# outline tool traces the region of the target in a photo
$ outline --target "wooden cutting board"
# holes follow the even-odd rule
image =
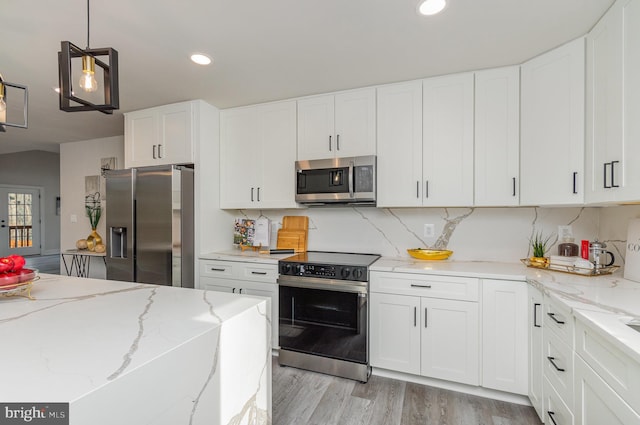
[[[280,249],[294,249],[295,252],[306,252],[307,248],[308,234],[308,216],[283,216],[283,227],[278,231],[277,248]]]

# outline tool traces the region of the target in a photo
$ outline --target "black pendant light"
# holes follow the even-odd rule
[[[28,90],[26,86],[21,85],[4,81],[1,74],[0,77],[0,132],[6,132],[6,127],[27,128],[28,120]],[[7,110],[9,105],[7,105],[7,87],[23,91],[23,101],[22,105],[23,111],[23,123],[13,123],[8,121],[7,116]]]
[[[110,115],[119,108],[118,65],[118,52],[112,48],[91,48],[89,43],[90,27],[89,0],[87,0],[87,47],[82,49],[68,41],[61,41],[61,50],[58,54],[60,89],[60,109],[67,112],[86,111],[99,111]],[[91,93],[98,92],[100,84],[95,77],[96,68],[101,71],[103,77],[102,88],[103,97],[101,103],[95,103],[96,101]],[[80,77],[73,75],[74,63],[78,69],[81,63],[82,69]],[[74,78],[79,80],[74,90]]]

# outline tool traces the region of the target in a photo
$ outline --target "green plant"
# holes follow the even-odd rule
[[[102,211],[102,207],[98,206],[91,206],[87,205],[86,207],[86,211],[92,228],[93,229],[97,228],[97,226],[101,217]]]
[[[530,240],[531,246],[533,250],[533,257],[544,257],[549,247],[548,245],[552,235],[550,235],[545,238],[540,230]]]

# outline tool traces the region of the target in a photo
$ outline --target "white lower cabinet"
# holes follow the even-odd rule
[[[522,313],[526,310],[528,295],[526,281],[517,281],[482,279],[482,386],[488,388],[524,395],[528,394],[528,383],[527,316]]]
[[[265,264],[248,262],[213,260],[200,260],[200,289],[222,292],[227,292],[239,294],[260,296],[270,299],[272,334],[272,348],[278,348],[278,288],[276,280],[278,275],[277,264]]]
[[[465,299],[469,291],[459,289],[468,286],[479,285],[478,279],[383,272],[371,272],[371,288],[370,357],[372,366],[402,372],[472,385],[479,385],[479,311],[476,293],[474,301],[429,297],[431,288],[435,290],[434,294],[458,294]],[[405,296],[394,293],[388,288],[395,288]]]

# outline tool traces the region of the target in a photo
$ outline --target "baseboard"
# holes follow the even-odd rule
[[[43,250],[41,253],[41,255],[58,255],[60,254],[60,250],[58,249],[51,249],[47,250]]]

